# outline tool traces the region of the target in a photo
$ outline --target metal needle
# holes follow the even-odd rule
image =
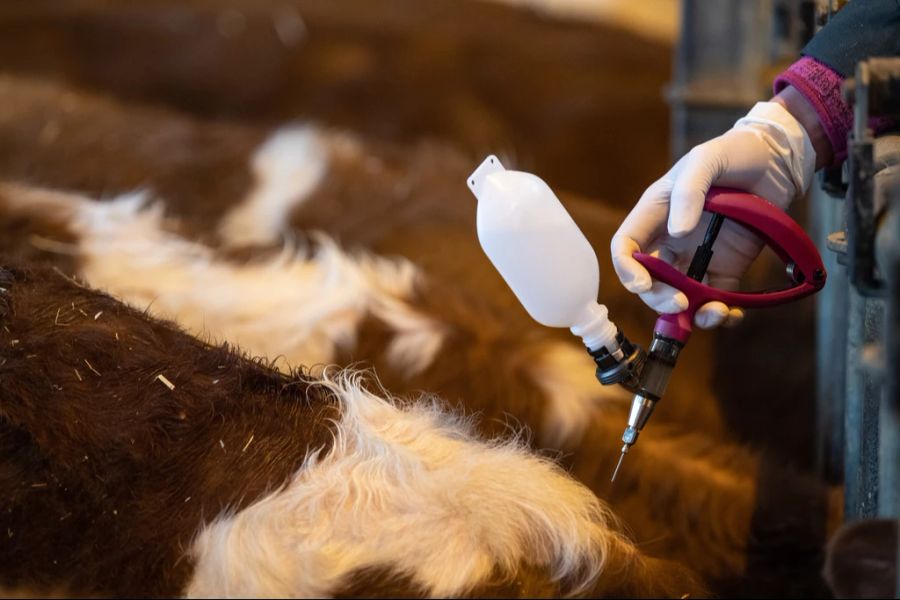
[[[614,482],[624,459],[626,454],[628,451],[628,447],[626,444],[622,449],[620,457],[618,461],[611,479],[611,482]]]

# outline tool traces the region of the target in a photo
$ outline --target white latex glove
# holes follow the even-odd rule
[[[631,256],[636,251],[650,252],[685,272],[705,232],[710,215],[702,212],[705,196],[712,185],[736,188],[756,194],[786,210],[795,197],[805,194],[812,180],[816,157],[809,136],[797,120],[780,103],[760,102],[728,132],[693,149],[673,166],[666,174],[647,189],[612,239],[611,250],[615,269],[624,286],[641,297],[646,304],[660,313],[676,313],[686,309],[689,302],[684,294],[665,284],[651,280],[649,272]],[[762,248],[762,242],[747,230],[726,219],[713,247],[714,252],[705,280],[714,287],[736,290],[740,279]],[[743,316],[741,309],[728,307],[719,302],[709,302],[697,311],[694,324],[702,328],[736,324]]]

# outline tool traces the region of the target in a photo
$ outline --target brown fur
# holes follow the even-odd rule
[[[51,264],[66,272],[74,272],[76,265],[75,257],[70,254],[72,246],[77,240],[75,235],[70,231],[67,215],[40,213],[35,211],[28,214],[5,214],[0,220],[0,255],[8,256],[17,262]]]
[[[179,593],[190,573],[190,561],[183,555],[202,523],[228,507],[239,508],[286,481],[299,466],[309,448],[330,446],[331,436],[324,420],[336,412],[327,396],[243,358],[228,348],[207,346],[169,325],[152,319],[104,295],[80,287],[48,269],[2,270],[4,293],[0,294],[0,447],[0,486],[4,491],[0,513],[2,584],[121,595],[171,595]],[[155,378],[162,373],[177,387],[172,391]],[[252,433],[256,441],[245,453],[239,451]]]
[[[240,201],[254,184],[247,159],[264,137],[263,132],[243,127],[194,121],[162,110],[138,106],[126,110],[116,101],[41,82],[0,76],[0,170],[5,178],[86,193],[95,197],[108,197],[140,189],[146,189],[165,198],[168,210],[194,235],[211,238],[223,207]]]

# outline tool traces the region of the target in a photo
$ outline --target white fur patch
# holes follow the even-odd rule
[[[364,390],[353,375],[322,383],[339,399],[342,417],[336,425],[334,447],[324,455],[313,452],[288,486],[239,512],[220,516],[199,533],[192,551],[197,565],[186,595],[193,597],[323,597],[338,589],[346,576],[363,567],[384,566],[400,569],[435,597],[459,596],[490,577],[496,568],[510,575],[523,563],[549,567],[556,578],[566,578],[575,592],[591,584],[600,575],[609,546],[616,537],[609,514],[589,490],[565,475],[554,463],[534,455],[515,441],[476,441],[464,425],[433,402],[421,402],[401,408]]]
[[[256,184],[241,204],[232,209],[224,216],[219,229],[219,234],[224,244],[233,247],[257,245],[268,245],[279,242],[285,233],[286,222],[292,210],[303,203],[318,186],[324,177],[328,166],[328,148],[317,128],[308,125],[282,128],[273,133],[253,156],[251,165]]]
[[[412,375],[432,363],[445,337],[442,325],[413,309],[406,300],[413,293],[417,275],[414,265],[403,259],[389,259],[364,253],[349,256],[329,236],[317,236],[315,249],[286,247],[280,256],[241,265],[219,259],[211,249],[165,231],[161,205],[146,207],[144,194],[128,195],[109,202],[94,202],[80,196],[1,185],[0,190],[7,190],[7,209],[48,213],[65,211],[74,230],[81,236],[75,252],[80,259],[80,277],[92,286],[106,291],[128,303],[174,321],[197,335],[235,344],[254,355],[278,359],[278,366],[313,366],[332,362],[339,347],[353,348],[360,323],[368,314],[383,321],[395,333],[386,351],[395,368]]]
[[[594,374],[596,366],[583,347],[563,342],[548,342],[533,362],[530,368],[534,383],[543,391],[548,401],[541,434],[541,443],[558,448],[565,444],[576,444],[581,438],[592,417],[596,415],[597,409],[608,403],[627,403],[629,396],[620,386],[602,386]]]

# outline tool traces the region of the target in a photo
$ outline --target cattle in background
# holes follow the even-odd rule
[[[649,179],[667,169],[668,110],[662,92],[669,79],[672,46],[605,23],[545,18],[528,10],[471,0],[343,0],[340,4],[318,0],[19,0],[0,3],[0,69],[107,91],[134,100],[160,102],[207,117],[223,116],[275,123],[301,118],[349,129],[379,140],[408,143],[435,137],[449,141],[480,158],[501,148],[512,153],[520,165],[539,172],[557,187],[573,190],[625,207],[633,203]]]
[[[210,345],[48,268],[0,268],[0,483],[5,491],[0,501],[0,583],[7,589],[52,589],[77,594],[128,596],[358,596],[405,597],[411,594],[525,597],[579,594],[594,596],[676,596],[704,594],[685,568],[646,557],[619,533],[614,519],[596,497],[551,462],[532,453],[515,437],[483,439],[473,432],[473,422],[447,410],[438,399],[400,400],[386,396],[357,373],[332,371],[318,378],[301,372],[282,374],[226,346]]]

